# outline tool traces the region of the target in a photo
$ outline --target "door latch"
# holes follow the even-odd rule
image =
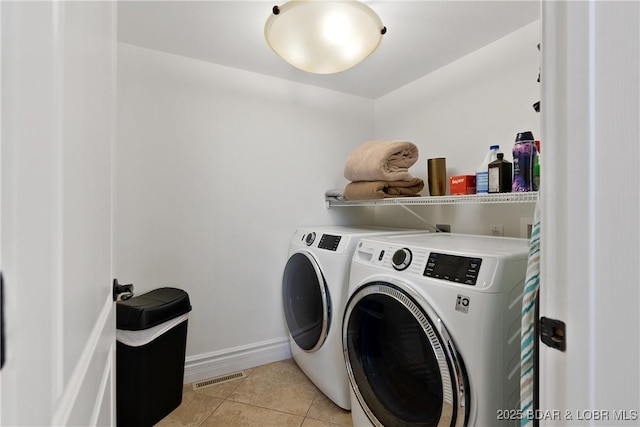
[[[130,299],[133,295],[133,288],[134,288],[133,284],[121,285],[116,278],[113,281],[113,301],[117,301],[120,295],[121,300],[126,300]]]
[[[541,340],[545,345],[563,352],[566,351],[566,327],[565,323],[559,320],[541,317],[539,321],[539,328]]]

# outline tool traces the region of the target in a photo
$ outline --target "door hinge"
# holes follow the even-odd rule
[[[542,317],[539,320],[539,333],[542,342],[548,346],[563,352],[566,351],[566,327],[565,323],[559,320]]]

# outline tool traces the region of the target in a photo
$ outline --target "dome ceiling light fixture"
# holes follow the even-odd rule
[[[265,24],[264,35],[268,45],[276,54],[293,66],[307,72],[319,74],[333,74],[349,69],[361,62],[377,49],[386,31],[379,16],[369,7],[356,0],[295,0],[287,2],[280,6],[274,6],[271,14]]]

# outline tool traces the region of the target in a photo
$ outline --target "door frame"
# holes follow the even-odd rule
[[[562,352],[540,344],[540,410],[555,417],[539,420],[541,425],[596,425],[604,421],[637,424],[640,398],[640,316],[637,308],[640,298],[637,267],[640,256],[639,206],[640,186],[637,167],[640,162],[640,124],[640,78],[640,5],[635,2],[601,2],[592,0],[583,2],[542,2],[541,100],[542,148],[541,154],[542,184],[540,195],[541,219],[541,253],[540,316],[565,322],[566,351]],[[602,419],[584,418],[585,414],[610,417]],[[624,420],[625,414],[634,419]]]
[[[0,2],[2,108],[0,162],[0,266],[4,275],[4,298],[6,362],[0,373],[0,425],[115,425],[115,322],[112,292],[112,161],[115,136],[117,28],[116,1],[106,2]]]

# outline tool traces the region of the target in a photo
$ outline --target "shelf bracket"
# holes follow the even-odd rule
[[[430,227],[433,229],[430,231],[438,232],[437,227],[436,227],[428,221],[404,204],[398,204],[398,206],[400,206],[408,212],[425,223]]]

